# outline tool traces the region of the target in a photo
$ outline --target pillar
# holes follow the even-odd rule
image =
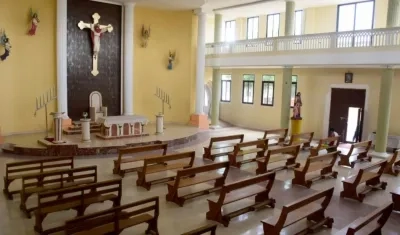
[[[198,127],[202,129],[208,129],[208,117],[204,113],[203,108],[204,110],[204,93],[205,65],[205,46],[206,36],[205,38],[206,30],[206,14],[203,9],[199,9],[195,11],[198,17],[198,24],[197,47],[197,53],[196,76],[196,97],[195,114],[191,115],[190,122],[193,125]]]
[[[49,114],[53,116],[53,131],[54,139],[52,142],[56,144],[62,144],[66,142],[62,140],[63,131],[62,128],[62,123],[63,113],[55,112],[51,112],[53,113]]]
[[[129,2],[124,4],[124,107],[124,115],[133,115],[133,103],[134,99],[133,95],[134,85],[133,81],[134,61],[134,11],[135,3]]]
[[[59,113],[63,113],[63,126],[71,124],[71,120],[68,116],[68,108],[67,85],[67,1],[63,0],[57,0],[57,109]]]
[[[221,87],[221,76],[219,73],[219,69],[214,68],[213,70],[212,85],[212,94],[211,115],[211,126],[216,127],[218,127],[219,123],[219,111],[220,107]],[[216,14],[215,16],[214,33],[214,42],[222,42],[223,28],[222,29],[223,25],[222,15],[220,14]]]
[[[292,36],[294,35],[295,25],[295,3],[292,1],[288,1],[286,2],[285,19],[285,36]]]
[[[389,0],[388,3],[387,18],[387,22],[386,26],[387,28],[396,27],[400,26],[400,0]]]
[[[283,69],[282,94],[281,115],[281,128],[289,128],[290,110],[291,93],[292,75],[292,67],[286,67]]]
[[[375,140],[375,153],[379,155],[381,153],[382,157],[386,155],[387,140],[389,128],[390,114],[391,103],[392,83],[394,75],[394,70],[390,67],[383,69],[382,74],[380,85],[379,105],[378,112],[378,119]]]

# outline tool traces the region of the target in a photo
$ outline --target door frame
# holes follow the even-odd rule
[[[330,109],[331,103],[331,96],[332,90],[333,88],[346,89],[353,89],[364,90],[366,91],[365,98],[364,112],[363,125],[363,131],[362,140],[366,140],[370,134],[368,128],[367,130],[368,122],[368,118],[369,96],[369,85],[365,84],[331,84],[325,98],[325,108],[324,113],[323,126],[321,136],[323,137],[327,136],[327,135],[329,128]]]

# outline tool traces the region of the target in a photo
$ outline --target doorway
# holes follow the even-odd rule
[[[330,113],[329,118],[329,127],[334,128],[337,133],[341,136],[341,142],[349,143],[353,143],[361,141],[363,132],[364,112],[365,103],[366,95],[366,90],[362,89],[354,89],[332,88],[331,93]]]

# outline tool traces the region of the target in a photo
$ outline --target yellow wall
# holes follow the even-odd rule
[[[262,129],[275,128],[279,127],[280,120],[282,78],[282,69],[223,69],[220,74],[232,74],[232,95],[231,102],[227,103],[222,102],[220,111],[221,119],[228,122],[239,126],[257,129]],[[302,94],[303,108],[302,106],[303,126],[303,131],[314,131],[317,138],[321,136],[324,128],[323,124],[326,98],[332,84],[344,84],[344,74],[350,70],[344,69],[294,69],[293,74],[298,76],[298,89]],[[354,74],[354,84],[363,84],[368,86],[368,112],[366,115],[366,121],[367,127],[364,133],[371,133],[376,128],[379,99],[380,79],[381,73],[381,69],[350,69]],[[265,74],[275,75],[275,85],[274,106],[261,106],[261,76]],[[256,74],[254,97],[254,105],[242,104],[242,74]],[[394,105],[394,101],[400,99],[400,93],[393,92],[390,128],[389,132],[395,134],[400,134],[400,123],[397,121],[400,117],[400,108]],[[397,71],[393,86],[396,87],[400,85],[400,73]]]
[[[165,121],[170,122],[187,123],[193,106],[191,100],[194,74],[193,69],[195,70],[193,53],[195,44],[193,40],[194,35],[193,22],[195,20],[191,11],[166,11],[147,8],[136,7],[135,12],[135,44],[134,87],[134,112],[149,117],[153,122],[155,119],[154,115],[161,111],[161,102],[154,95],[156,87],[160,87],[170,94],[172,109],[166,109],[165,114]],[[151,25],[151,35],[146,49],[140,46],[140,29],[144,23],[146,25]],[[167,70],[169,50],[176,50],[177,57],[173,70]]]
[[[304,9],[304,34],[312,34],[334,32],[336,31],[337,15],[337,5],[331,5],[327,6],[317,7]],[[384,28],[386,27],[388,0],[380,0],[375,2],[374,28]],[[236,40],[243,40],[247,39],[247,18],[236,18]],[[259,15],[259,38],[266,38],[266,21],[267,15]],[[284,36],[285,22],[285,11],[280,14],[280,25],[279,36]],[[207,32],[213,32],[214,23],[213,22],[213,17],[207,25]],[[213,38],[211,37],[207,37],[207,43],[213,43]]]
[[[0,28],[5,28],[12,45],[11,54],[6,61],[0,62],[0,125],[3,135],[36,131],[41,131],[45,130],[44,115],[44,110],[40,111],[35,119],[33,115],[35,107],[35,98],[56,85],[56,0],[28,0],[24,1],[2,0],[0,4]],[[163,88],[171,96],[172,110],[165,109],[165,121],[170,122],[188,123],[189,115],[194,111],[195,65],[197,19],[190,11],[166,11],[135,7],[135,23],[134,96],[135,100],[134,107],[135,113],[146,115],[151,121],[155,119],[154,115],[162,110],[160,102],[154,95],[156,86]],[[36,36],[31,37],[26,34],[28,29],[28,13],[31,6],[39,10],[40,23]],[[142,24],[151,25],[151,37],[147,48],[140,48],[140,31]],[[173,71],[167,70],[169,50],[176,50],[177,57]],[[47,112],[55,111],[57,102],[52,102]]]
[[[35,98],[56,85],[56,1],[52,0],[27,0],[23,1],[7,0],[0,0],[0,28],[5,29],[12,45],[10,56],[4,61],[0,61],[0,124],[3,134],[26,132],[45,129],[45,115],[44,110],[41,110],[36,118],[33,115],[35,108]],[[28,36],[27,33],[29,26],[29,10],[31,6],[35,9],[39,9],[40,24],[38,28],[36,36]],[[54,111],[56,106],[56,102],[52,102],[48,108],[48,112]],[[3,54],[3,48],[0,48],[0,54]]]

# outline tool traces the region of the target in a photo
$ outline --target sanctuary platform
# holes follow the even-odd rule
[[[97,138],[95,133],[91,133],[91,142],[82,142],[82,135],[64,135],[63,140],[67,142],[64,144],[54,144],[45,140],[46,133],[41,133],[18,135],[5,137],[3,148],[3,152],[20,155],[39,156],[67,156],[74,152],[77,156],[88,155],[100,155],[116,153],[119,148],[136,146],[149,144],[166,143],[171,147],[186,144],[201,139],[205,139],[208,137],[208,133],[191,126],[171,124],[167,125],[163,134],[156,135],[156,126],[152,124],[146,125],[146,131],[150,135],[118,139],[105,139]]]

